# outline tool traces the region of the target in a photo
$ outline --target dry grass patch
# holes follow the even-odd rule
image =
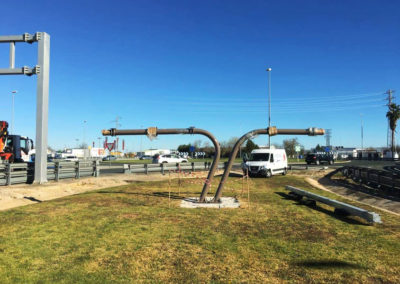
[[[381,212],[384,224],[371,226],[352,218],[341,218],[334,216],[328,207],[313,209],[286,198],[285,184],[301,187],[325,196],[341,199],[334,195],[311,187],[300,177],[292,176],[276,177],[269,179],[252,179],[250,189],[250,209],[247,205],[247,191],[241,192],[242,187],[240,178],[230,178],[225,195],[238,197],[244,206],[239,209],[220,210],[216,209],[186,209],[178,207],[183,196],[198,196],[202,187],[185,180],[180,182],[175,179],[171,181],[172,200],[168,198],[168,181],[141,182],[58,199],[0,213],[0,279],[2,283],[23,282],[64,282],[68,283],[87,282],[165,282],[169,283],[230,282],[380,282],[400,282],[399,243],[400,222],[399,218]]]

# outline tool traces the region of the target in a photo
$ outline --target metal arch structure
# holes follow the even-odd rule
[[[228,177],[234,161],[238,153],[240,147],[246,140],[254,137],[261,134],[272,136],[277,135],[306,135],[311,136],[322,135],[325,133],[324,129],[317,128],[299,129],[278,129],[275,127],[269,127],[265,129],[259,129],[253,130],[247,133],[240,138],[235,144],[230,154],[228,162],[214,197],[213,202],[219,202],[222,195],[223,188],[226,181]]]
[[[0,43],[10,43],[9,68],[0,68],[0,75],[26,75],[30,76],[36,74],[37,76],[37,93],[36,116],[36,142],[34,181],[36,183],[43,183],[47,182],[47,159],[48,137],[48,107],[49,85],[50,50],[50,36],[44,32],[38,32],[34,34],[27,33],[20,35],[0,36]],[[31,44],[34,42],[38,42],[38,61],[36,66],[32,67],[25,66],[17,68],[15,68],[15,42],[23,42]]]
[[[215,150],[214,158],[208,174],[207,178],[204,183],[202,191],[199,199],[199,203],[203,203],[206,202],[206,198],[216,171],[217,169],[221,153],[220,146],[214,135],[206,130],[201,129],[193,127],[185,128],[161,129],[155,127],[151,127],[146,129],[129,129],[121,130],[113,128],[108,130],[102,130],[102,135],[105,136],[133,135],[146,135],[155,137],[159,135],[187,134],[198,134],[203,135],[209,138],[212,142],[214,146]]]

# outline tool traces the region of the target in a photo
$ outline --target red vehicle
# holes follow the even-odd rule
[[[2,161],[6,161],[10,163],[27,162],[29,161],[29,156],[30,152],[33,148],[33,141],[26,137],[22,137],[19,135],[9,135],[8,130],[8,122],[4,121],[0,121],[0,158]]]

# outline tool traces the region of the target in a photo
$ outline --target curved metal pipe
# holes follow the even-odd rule
[[[121,130],[113,128],[108,130],[102,130],[102,135],[105,136],[130,135],[148,135],[150,130],[155,131],[150,134],[157,136],[158,135],[187,134],[198,134],[203,135],[209,138],[212,142],[214,146],[215,150],[214,158],[208,174],[207,178],[204,183],[203,188],[198,202],[205,202],[207,194],[211,185],[215,172],[217,169],[221,151],[220,146],[218,142],[214,136],[209,132],[205,130],[192,127],[188,128],[161,129],[154,128],[142,129],[131,129]]]
[[[234,161],[236,157],[240,147],[246,140],[254,137],[261,134],[268,134],[269,136],[280,135],[306,135],[310,136],[321,135],[325,134],[324,129],[317,128],[299,129],[278,129],[275,127],[269,127],[271,128],[253,130],[247,133],[240,138],[235,144],[230,154],[228,162],[220,182],[217,190],[215,194],[213,202],[219,202],[221,197],[225,182],[228,177]]]

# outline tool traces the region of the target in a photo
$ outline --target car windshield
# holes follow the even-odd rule
[[[269,161],[269,155],[271,154],[267,153],[254,153],[250,155],[249,160],[250,161]]]

